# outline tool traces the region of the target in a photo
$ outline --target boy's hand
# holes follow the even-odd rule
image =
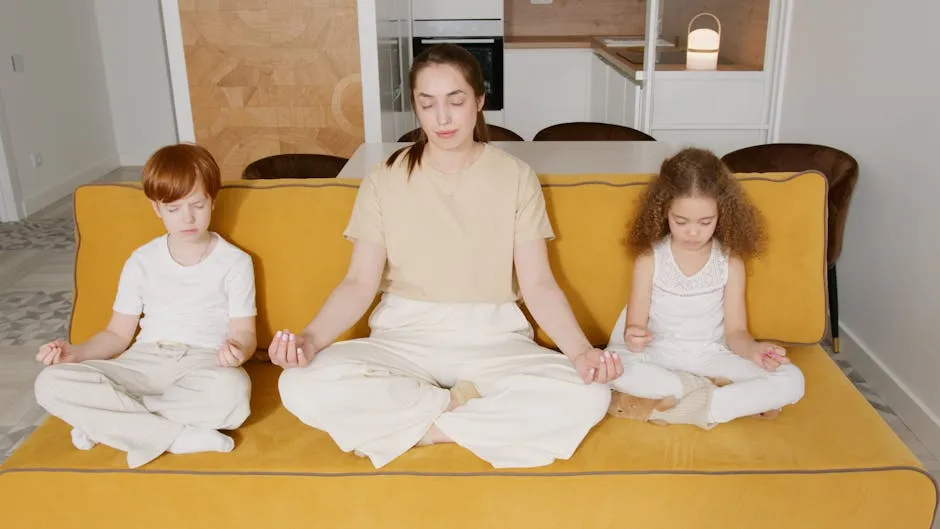
[[[244,363],[247,357],[247,355],[240,348],[238,344],[230,340],[226,340],[219,348],[217,351],[217,359],[219,367],[238,367]]]
[[[61,363],[76,363],[81,361],[74,346],[63,340],[57,340],[41,345],[35,359],[45,365],[53,365]]]
[[[284,368],[303,367],[307,365],[313,357],[316,352],[311,345],[307,345],[303,335],[297,335],[286,329],[277,332],[268,349],[269,355],[271,362]]]
[[[652,341],[652,334],[644,327],[633,325],[625,327],[624,339],[627,349],[634,353],[638,353],[642,352],[646,345]]]
[[[790,363],[790,361],[786,356],[786,351],[784,348],[772,343],[764,342],[755,342],[749,351],[748,358],[757,365],[768,371],[775,371],[780,365]]]

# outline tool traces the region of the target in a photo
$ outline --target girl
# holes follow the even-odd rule
[[[745,300],[745,260],[756,255],[764,239],[759,215],[732,174],[712,152],[689,148],[664,161],[659,177],[649,186],[627,240],[636,257],[630,300],[614,328],[608,349],[621,357],[625,374],[613,382],[614,394],[610,409],[611,415],[660,423],[692,424],[707,429],[735,418],[758,414],[774,417],[780,407],[798,402],[804,393],[804,381],[801,371],[789,362],[784,349],[771,343],[754,341],[747,328]]]
[[[283,330],[268,349],[273,362],[286,368],[279,381],[282,404],[306,424],[328,433],[342,450],[368,457],[376,468],[384,466],[415,445],[456,442],[498,468],[542,466],[571,456],[589,430],[604,417],[610,401],[609,381],[623,373],[617,356],[593,348],[582,332],[549,266],[545,240],[553,237],[539,181],[530,166],[486,143],[486,125],[483,119],[484,89],[480,66],[469,52],[455,45],[439,45],[417,57],[410,73],[413,103],[422,130],[417,142],[398,151],[362,181],[345,235],[354,242],[349,271],[308,326],[298,335]],[[381,289],[383,298],[370,317],[371,337],[332,344],[337,336],[360,319]],[[533,330],[517,304],[519,295],[564,354],[539,347],[533,340]]]

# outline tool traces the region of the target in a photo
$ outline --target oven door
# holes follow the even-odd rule
[[[437,44],[446,43],[454,44],[462,47],[471,53],[477,60],[481,67],[486,95],[484,105],[484,110],[491,111],[498,111],[503,110],[503,61],[504,45],[502,36],[486,37],[439,37],[413,37],[413,44],[414,56],[416,57],[429,48]]]

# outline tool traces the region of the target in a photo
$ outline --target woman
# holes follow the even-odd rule
[[[328,432],[341,449],[369,457],[376,468],[383,466],[414,446],[454,441],[497,467],[534,467],[569,458],[591,428],[604,416],[611,398],[607,383],[623,374],[618,357],[593,348],[583,334],[550,269],[545,240],[553,237],[538,179],[526,164],[488,144],[483,116],[484,90],[479,63],[465,50],[452,44],[430,48],[415,60],[410,75],[412,98],[422,132],[415,144],[398,151],[362,181],[345,237],[355,242],[348,273],[301,335],[280,331],[268,350],[273,362],[285,368],[279,383],[283,405],[306,424]],[[366,312],[380,288],[384,296],[370,317],[371,337],[331,344]],[[533,316],[558,345],[564,356],[535,344],[531,327],[517,304],[516,277],[520,294]]]

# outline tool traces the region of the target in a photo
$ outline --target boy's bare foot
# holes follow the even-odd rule
[[[679,400],[672,396],[668,396],[664,398],[656,399],[641,398],[618,392],[613,390],[611,402],[607,413],[614,417],[644,421],[649,420],[651,414],[655,411],[665,411],[674,407],[678,404]]]

